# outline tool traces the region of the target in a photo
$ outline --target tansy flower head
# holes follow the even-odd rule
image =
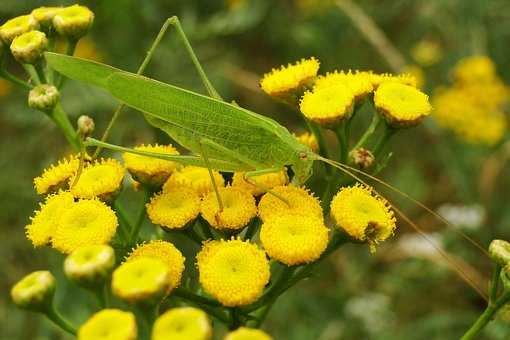
[[[76,5],[66,7],[58,11],[53,18],[53,25],[59,34],[77,40],[86,34],[92,25],[94,20],[94,13],[84,6]]]
[[[260,239],[265,250],[270,257],[283,263],[290,266],[312,262],[318,259],[327,247],[328,241],[328,229],[320,218],[312,215],[302,214],[284,214],[273,216],[265,221],[262,225],[260,232]]]
[[[286,169],[283,169],[280,171],[262,174],[257,176],[252,176],[247,179],[245,177],[245,173],[239,172],[234,173],[232,182],[232,186],[235,187],[241,188],[255,196],[258,196],[265,193],[265,189],[271,189],[276,186],[287,185],[289,180]]]
[[[163,187],[163,191],[171,191],[173,186],[188,186],[196,190],[200,196],[202,196],[209,192],[213,191],[212,181],[207,168],[191,166],[186,166],[173,173]],[[222,175],[217,171],[213,171],[213,176],[217,185],[221,187],[225,187],[225,181]]]
[[[299,92],[300,87],[305,87],[312,83],[316,76],[319,69],[319,61],[313,57],[307,59],[303,59],[293,64],[289,64],[287,67],[283,66],[279,69],[274,69],[269,73],[265,74],[260,83],[260,85],[263,91],[273,97],[285,97],[293,92]]]
[[[273,338],[263,331],[259,329],[255,329],[243,327],[241,327],[236,330],[228,333],[224,339],[225,340],[273,340],[271,339]]]
[[[36,19],[31,15],[22,15],[9,20],[3,24],[0,28],[0,37],[4,43],[8,45],[12,42],[14,38],[22,34],[33,30],[38,29],[39,25]]]
[[[414,60],[423,66],[430,66],[438,63],[442,59],[443,55],[441,46],[438,41],[433,40],[429,39],[424,39],[419,41],[416,45],[414,45],[410,52]]]
[[[157,188],[161,187],[176,168],[177,168],[178,164],[172,161],[156,158],[138,155],[130,153],[124,153],[123,156],[125,166],[136,181]],[[174,155],[180,154],[172,145],[157,145],[141,145],[134,148],[136,150],[163,154]]]
[[[153,223],[161,226],[165,229],[179,229],[185,227],[188,223],[196,218],[200,211],[200,198],[198,194],[193,188],[184,186],[175,186],[170,190],[168,190],[155,195],[147,205],[147,212],[148,216]]]
[[[191,307],[180,307],[168,310],[155,321],[152,332],[152,340],[166,340],[170,339],[175,340],[208,340],[212,338],[212,328],[206,313],[199,309]]]
[[[49,244],[59,223],[61,215],[74,204],[74,197],[68,192],[61,192],[57,194],[49,195],[46,199],[44,203],[40,205],[40,210],[35,212],[35,216],[31,219],[31,223],[26,226],[26,236],[32,243],[34,247],[37,247]]]
[[[319,148],[318,142],[315,136],[315,135],[312,134],[308,132],[305,132],[301,134],[296,136],[296,137],[300,143],[304,145],[309,147],[313,152],[318,152]]]
[[[388,73],[378,74],[370,71],[366,72],[360,72],[365,75],[369,78],[375,90],[382,84],[385,83],[397,83],[414,87],[416,87],[416,81],[415,77],[409,74],[402,74],[396,75]]]
[[[45,33],[38,31],[34,30],[34,31],[27,32],[20,35],[13,39],[10,48],[13,55],[16,60],[21,63],[28,64],[32,64],[36,62],[42,55],[42,53],[46,50],[48,43]]]
[[[454,80],[462,84],[466,84],[480,82],[489,82],[493,80],[497,77],[496,68],[493,62],[489,57],[485,56],[471,56],[460,60],[455,66],[452,73]]]
[[[77,336],[78,340],[135,340],[137,337],[137,328],[135,316],[131,312],[127,312],[117,309],[104,309],[96,313],[83,324],[78,331]]]
[[[317,88],[312,91],[307,91],[302,98],[300,104],[300,110],[306,118],[321,125],[328,126],[333,126],[341,121],[350,117],[353,110],[355,99],[352,89],[341,83],[330,86],[321,88]]]
[[[121,186],[124,175],[124,169],[120,163],[113,159],[105,159],[86,165],[81,173],[77,183],[75,183],[75,176],[71,177],[69,181],[70,185],[72,185],[71,192],[75,197],[82,198],[87,198],[91,199],[96,197],[104,201],[111,202],[119,191]]]
[[[357,103],[364,99],[367,95],[373,91],[373,86],[369,77],[366,73],[356,72],[354,73],[350,71],[346,72],[342,71],[335,71],[332,73],[328,73],[324,76],[319,76],[314,85],[314,89],[320,89],[325,88],[339,84],[346,85],[352,92]]]
[[[64,261],[64,271],[67,277],[78,284],[87,288],[98,288],[102,286],[107,278],[110,274],[115,264],[115,254],[113,248],[107,245],[91,245],[87,246],[81,247],[71,253]]]
[[[260,200],[258,208],[260,218],[264,221],[275,215],[299,213],[308,214],[322,219],[322,209],[319,200],[305,188],[300,188],[292,185],[273,187],[272,192],[288,201],[286,202],[280,198],[270,193],[266,193]]]
[[[11,297],[14,303],[19,307],[25,309],[41,311],[48,307],[52,302],[55,290],[56,281],[53,275],[48,271],[36,271],[26,276],[13,286],[11,290]]]
[[[28,105],[30,108],[44,112],[51,112],[59,101],[60,97],[60,94],[58,90],[55,86],[47,84],[42,84],[36,86],[29,91],[28,101]]]
[[[64,253],[70,253],[81,246],[99,244],[105,244],[109,242],[115,233],[118,225],[117,217],[111,208],[104,203],[96,199],[89,200],[82,199],[68,207],[63,211],[58,225],[53,235],[52,244],[54,248]]]
[[[63,8],[61,7],[41,7],[34,9],[31,13],[31,14],[37,21],[40,25],[44,26],[48,26],[52,23],[53,17]]]
[[[155,258],[161,260],[167,267],[168,271],[169,291],[173,289],[179,285],[181,280],[182,274],[184,270],[184,263],[185,259],[180,251],[171,243],[166,241],[155,240],[150,242],[139,245],[132,251],[126,260],[128,262],[143,257]]]
[[[131,303],[145,303],[149,305],[157,302],[168,292],[169,284],[169,273],[168,266],[160,259],[153,257],[138,257],[122,264],[113,272],[112,279],[112,291],[118,297]]]
[[[223,205],[223,210],[220,212],[217,198],[214,192],[211,192],[204,196],[201,205],[201,213],[203,218],[213,227],[219,229],[240,229],[247,225],[251,219],[255,217],[257,213],[257,209],[254,197],[250,193],[250,192],[241,188],[229,186],[224,188],[219,188],[219,192]]]
[[[432,108],[429,102],[428,96],[414,87],[392,82],[388,82],[379,86],[374,95],[374,103],[378,111],[386,120],[390,124],[397,127],[406,127],[413,126],[419,123],[424,117],[429,115]]]
[[[199,280],[204,289],[224,305],[230,307],[247,305],[255,301],[261,294],[265,286],[269,282],[270,274],[269,263],[264,252],[255,244],[235,239],[227,241],[212,241],[204,243],[203,247],[197,255],[197,262],[199,274]]]
[[[375,246],[378,242],[383,241],[392,236],[396,227],[396,220],[389,204],[386,200],[378,195],[370,188],[360,185],[348,187],[344,187],[337,193],[331,202],[331,214],[337,226],[344,230],[348,234],[352,237],[361,241],[368,241],[372,251],[375,251]]]
[[[42,195],[58,191],[59,189],[63,189],[67,188],[68,184],[68,180],[75,174],[79,166],[79,160],[74,156],[70,156],[69,158],[65,158],[59,161],[56,165],[52,165],[48,168],[44,170],[42,174],[34,179],[34,185],[37,193]]]

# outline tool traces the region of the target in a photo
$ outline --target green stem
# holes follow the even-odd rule
[[[500,265],[496,264],[494,269],[493,272],[490,289],[489,290],[489,301],[495,301],[497,297],[497,294],[499,286],[500,276],[502,268]]]
[[[22,80],[5,70],[0,68],[0,77],[1,77],[22,88],[26,90],[30,90],[33,88],[30,84],[25,81]]]
[[[74,39],[68,39],[66,52],[66,56],[67,55],[71,56],[75,54],[74,53],[78,40]],[[59,75],[55,82],[57,88],[60,89],[64,86],[66,79],[64,76],[60,75]]]
[[[510,301],[510,293],[508,291],[502,296],[494,303],[490,303],[485,310],[467,332],[462,336],[461,340],[465,340],[476,339],[478,335],[493,318],[497,311],[507,303]]]
[[[373,154],[376,160],[377,160],[387,143],[391,138],[398,130],[390,126],[386,123],[385,122],[385,127],[383,135],[377,144],[374,148]]]
[[[81,147],[81,144],[79,136],[72,125],[66,113],[62,108],[60,104],[57,104],[49,115],[61,130],[69,143],[76,151],[80,151]]]
[[[244,240],[251,240],[256,233],[259,228],[261,223],[260,219],[257,218],[257,219],[252,220],[250,224],[246,230],[244,237]]]
[[[374,113],[372,119],[372,120],[369,126],[362,136],[360,138],[357,143],[352,149],[356,149],[364,146],[367,141],[369,137],[371,137],[376,130],[379,125],[380,125],[381,121],[380,116],[376,113]]]
[[[146,205],[150,199],[152,195],[152,190],[144,186],[143,185],[144,196],[142,202],[135,225],[134,226],[131,230],[130,236],[129,239],[129,243],[131,244],[135,241],[138,236],[140,230],[146,215]]]
[[[129,220],[125,211],[118,199],[114,203],[114,209],[117,214],[119,218],[120,226],[119,231],[120,229],[121,237],[125,240],[123,241],[128,241],[130,237],[128,232],[134,228],[130,225]]]
[[[229,326],[230,331],[231,330],[234,330],[240,327],[242,324],[240,317],[240,312],[238,308],[236,307],[234,307],[230,309],[230,314],[231,322]]]
[[[47,82],[46,76],[42,65],[42,63],[40,60],[34,65],[34,69],[35,69],[38,76],[41,82],[46,84]]]
[[[334,130],[337,136],[340,148],[339,159],[340,162],[345,164],[346,163],[348,158],[349,146],[347,134],[347,128],[348,122],[344,122]]]
[[[60,315],[55,308],[54,304],[52,304],[44,313],[49,319],[63,330],[70,334],[75,335],[76,335],[76,329],[65,319]]]
[[[212,299],[192,292],[187,289],[182,287],[178,287],[178,288],[173,289],[172,294],[181,298],[182,299],[189,300],[200,304],[204,304],[208,305],[212,307],[219,307],[223,305],[217,301]]]
[[[39,75],[34,66],[30,64],[22,64],[23,67],[35,85],[39,85],[41,84],[41,80],[39,77]]]

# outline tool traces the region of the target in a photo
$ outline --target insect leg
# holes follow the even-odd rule
[[[218,187],[214,178],[211,166],[203,145],[203,140],[199,139],[198,143],[201,151],[201,156],[202,156],[208,170],[213,186],[217,198],[219,210],[218,213],[222,212],[224,207],[219,192]]]
[[[284,202],[289,206],[290,206],[288,200],[273,191],[265,186],[256,182],[252,177],[254,177],[265,174],[269,173],[278,172],[284,170],[284,168],[278,167],[274,168],[271,168],[252,171],[251,171],[244,173],[244,179],[249,183],[261,189],[265,192],[270,194],[278,198]]]

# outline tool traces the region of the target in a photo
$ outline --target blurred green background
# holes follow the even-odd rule
[[[177,15],[212,81],[223,96],[257,112],[271,116],[294,131],[304,131],[302,119],[263,94],[258,87],[259,77],[273,67],[314,55],[321,61],[321,73],[337,69],[357,69],[390,72],[390,67],[332,0],[213,0],[154,0],[150,1],[114,0],[108,1],[80,1],[95,12],[96,18],[91,34],[79,46],[77,54],[112,64],[125,70],[135,70],[167,16]],[[324,263],[315,278],[300,284],[280,298],[263,326],[277,339],[454,339],[460,336],[484,308],[484,301],[455,274],[427,241],[417,235],[402,222],[396,237],[371,255],[366,247],[346,246]],[[396,197],[402,208],[428,233],[429,238],[447,249],[482,286],[490,274],[490,262],[455,231],[463,231],[485,247],[494,238],[510,239],[510,210],[508,206],[510,177],[507,161],[510,155],[507,132],[502,140],[490,147],[468,144],[441,128],[430,117],[425,124],[399,134],[392,144],[394,156],[381,176],[402,190],[449,217],[457,227],[448,230],[420,208]],[[12,284],[32,270],[48,268],[62,278],[62,256],[48,249],[34,250],[24,235],[24,227],[38,203],[31,180],[68,150],[63,137],[47,118],[26,106],[26,94],[0,81],[0,228],[2,243],[0,250],[0,339],[63,339],[67,338],[39,315],[17,310],[10,301],[9,290]],[[450,69],[460,58],[475,54],[486,54],[493,60],[502,79],[510,84],[510,2],[506,0],[483,1],[479,0],[361,0],[356,2],[382,29],[411,66],[419,63],[425,79],[424,91],[431,94],[436,87],[450,83]],[[155,56],[147,72],[152,77],[203,93],[199,79],[174,33],[170,31]],[[97,131],[103,131],[116,102],[103,93],[70,81],[63,94],[63,105],[74,121],[83,113],[95,118]],[[167,140],[133,111],[126,111],[113,131],[112,140],[121,145]],[[57,290],[57,303],[76,323],[84,321],[95,307],[94,301],[74,285],[64,282]],[[0,22],[42,6],[73,4],[67,1],[41,1],[1,0]],[[482,334],[487,339],[508,339],[510,332],[510,314],[501,313]],[[423,41],[433,42],[436,60],[425,62],[418,57],[416,49]],[[13,62],[9,69],[14,73],[22,73]],[[129,192],[126,200],[139,198]]]

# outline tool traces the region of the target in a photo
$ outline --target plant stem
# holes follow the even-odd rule
[[[337,136],[339,142],[340,150],[339,157],[339,161],[342,163],[346,163],[348,157],[349,147],[348,137],[347,136],[348,122],[344,122],[334,130]]]
[[[383,135],[375,147],[373,153],[375,159],[377,160],[387,143],[391,138],[397,131],[398,130],[394,128],[385,123],[385,129]]]
[[[178,287],[173,290],[172,294],[181,298],[184,299],[196,302],[197,303],[204,304],[208,305],[212,307],[219,307],[223,305],[217,301],[209,298],[192,292],[187,289],[182,287]]]
[[[257,219],[252,220],[250,224],[246,230],[244,237],[244,240],[251,240],[256,233],[260,226],[261,221],[257,217]]]
[[[497,295],[499,284],[500,276],[502,268],[499,264],[495,264],[496,267],[494,268],[492,277],[491,281],[491,285],[489,291],[489,301],[495,301],[497,297]]]
[[[378,114],[374,113],[370,124],[366,131],[364,133],[360,138],[357,143],[352,149],[356,149],[362,147],[366,144],[367,140],[375,131],[380,124],[381,120]]]
[[[0,69],[0,77],[1,77],[22,88],[26,90],[30,90],[33,88],[30,84],[25,81],[22,80],[5,70],[1,68]]]
[[[124,240],[125,241],[129,241],[129,231],[134,229],[133,228],[130,224],[125,211],[119,200],[115,200],[114,205],[114,209],[118,216],[120,221],[120,228],[121,235]]]
[[[65,137],[69,143],[76,151],[80,151],[81,147],[81,144],[79,136],[72,125],[66,113],[62,108],[60,104],[57,104],[54,108],[50,115],[50,116],[55,123],[62,131]]]
[[[66,52],[66,56],[67,55],[71,56],[75,54],[74,53],[78,40],[74,39],[68,39]],[[64,86],[66,78],[61,75],[59,75],[59,76],[55,81],[56,87],[60,89]]]
[[[488,323],[493,319],[493,317],[500,308],[510,301],[510,293],[506,291],[506,293],[493,303],[489,301],[489,304],[485,310],[477,320],[466,333],[462,336],[461,340],[465,340],[476,339],[479,332],[483,330]]]
[[[53,303],[44,313],[49,319],[63,330],[70,334],[75,335],[76,335],[76,329],[65,319],[58,313]]]
[[[143,186],[144,195],[140,209],[138,215],[136,222],[131,231],[129,239],[129,243],[132,244],[136,239],[137,238],[145,217],[146,215],[146,205],[152,195],[152,190],[151,190],[145,186]]]

